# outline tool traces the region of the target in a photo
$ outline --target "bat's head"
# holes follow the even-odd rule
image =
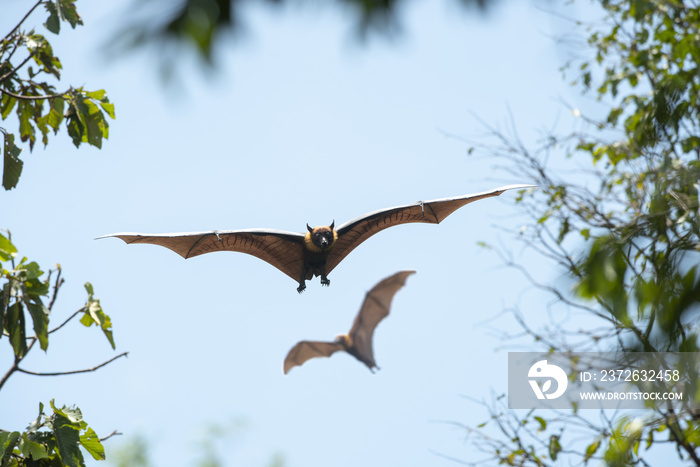
[[[337,234],[334,228],[334,221],[328,226],[322,226],[311,228],[307,223],[307,229],[308,231],[305,237],[305,244],[308,249],[316,253],[320,253],[329,251],[337,238]]]
[[[343,345],[346,349],[352,347],[352,340],[350,336],[346,334],[336,335],[334,342],[335,340],[335,343]]]

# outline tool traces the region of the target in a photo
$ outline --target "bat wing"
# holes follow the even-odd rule
[[[381,320],[388,316],[394,295],[404,286],[408,277],[416,271],[401,271],[382,280],[368,292],[349,333],[352,343],[352,354],[372,369],[376,366],[373,355],[372,337],[375,329]]]
[[[332,342],[306,341],[300,341],[290,350],[285,359],[284,364],[284,374],[287,374],[291,368],[302,365],[305,362],[310,359],[318,357],[329,357],[334,353],[343,349],[342,345],[338,343]]]
[[[248,230],[214,231],[202,232],[161,234],[121,233],[107,235],[97,238],[116,237],[122,239],[128,244],[141,243],[158,245],[168,248],[186,259],[207,253],[219,251],[232,251],[250,254],[272,265],[298,282],[304,266],[303,245],[304,235],[296,233],[270,229],[250,229]]]
[[[325,269],[328,275],[348,254],[363,242],[373,235],[387,228],[397,225],[408,223],[439,223],[456,210],[472,202],[486,198],[498,196],[508,190],[529,188],[535,185],[524,185],[520,184],[501,187],[490,191],[462,196],[415,203],[371,212],[349,221],[340,226],[336,230],[338,237],[327,257]]]

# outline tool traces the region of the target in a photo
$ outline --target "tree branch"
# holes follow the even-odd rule
[[[80,370],[69,371],[63,372],[34,372],[30,371],[17,367],[16,370],[23,373],[38,376],[57,376],[75,374],[90,372],[95,371],[105,366],[115,360],[119,358],[128,356],[128,352],[123,352],[125,353],[120,354],[101,364],[91,368]]]
[[[0,390],[12,374],[16,371],[21,371],[19,368],[19,364],[22,360],[31,350],[34,344],[36,343],[37,339],[36,337],[32,337],[30,342],[24,355],[25,356],[18,357],[16,356],[13,364],[8,370],[4,376],[0,380]]]
[[[695,448],[691,446],[678,423],[678,418],[672,407],[668,407],[668,413],[664,414],[665,419],[671,435],[676,440],[676,444],[684,449],[692,459],[695,465],[700,466],[700,459],[695,451]]]
[[[62,323],[58,326],[52,330],[48,331],[48,334],[54,333],[60,329],[64,326],[77,315],[80,313],[85,311],[85,307],[82,307],[82,308],[78,310],[75,312]]]
[[[4,89],[0,88],[0,93],[8,95],[16,99],[21,100],[28,100],[30,101],[65,97],[68,91],[58,94],[47,95],[31,96],[22,95],[11,92]],[[1,80],[6,77],[0,78],[0,82]]]
[[[31,52],[18,66],[13,69],[9,71],[4,75],[0,77],[0,83],[2,83],[3,82],[14,74],[30,60],[35,55]],[[5,94],[9,91],[3,90],[2,90]]]
[[[100,438],[100,442],[102,442],[114,436],[119,436],[124,434],[115,430],[114,431],[104,437]]]
[[[61,277],[61,271],[60,266],[58,266],[57,271],[57,275],[56,279],[54,283],[54,289],[53,294],[48,307],[49,313],[52,309],[55,301],[59,290],[62,285],[64,281]]]
[[[43,0],[39,0],[26,14],[19,22],[3,39],[4,40],[8,39],[12,34],[20,28],[23,23],[39,5],[43,3]]]

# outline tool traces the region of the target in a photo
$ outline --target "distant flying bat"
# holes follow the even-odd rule
[[[370,212],[347,222],[335,229],[334,224],[312,228],[307,224],[308,232],[304,234],[270,229],[254,229],[163,234],[121,233],[106,235],[98,238],[117,237],[129,244],[134,243],[154,244],[166,247],[186,258],[217,251],[234,251],[250,254],[269,263],[299,283],[297,290],[300,294],[306,287],[305,281],[321,275],[321,285],[330,285],[327,275],[354,249],[371,236],[389,227],[407,223],[439,223],[454,211],[467,204],[482,199],[497,196],[508,190],[529,188],[535,186],[519,184],[501,187],[490,191],[457,197],[426,201]]]
[[[284,373],[287,374],[291,368],[301,365],[309,359],[317,357],[328,357],[338,351],[345,351],[366,365],[373,372],[377,367],[373,354],[372,340],[374,331],[381,320],[388,316],[394,295],[403,287],[408,276],[412,275],[416,271],[402,271],[384,279],[372,288],[366,295],[363,303],[348,334],[337,336],[333,342],[306,341],[298,342],[289,352],[284,362]]]

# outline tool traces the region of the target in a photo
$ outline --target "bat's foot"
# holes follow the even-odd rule
[[[322,286],[329,286],[331,281],[326,278],[322,278],[321,281],[320,280]]]
[[[306,285],[304,283],[300,283],[299,288],[298,286],[297,290],[300,295],[306,288]]]

